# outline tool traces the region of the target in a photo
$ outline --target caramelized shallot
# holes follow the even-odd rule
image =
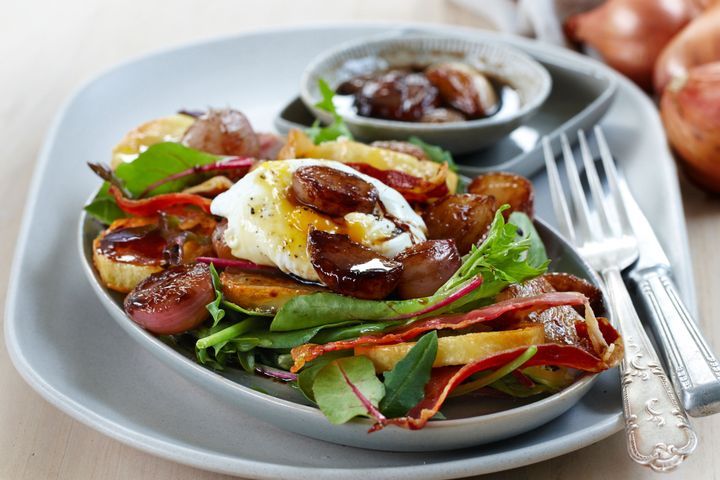
[[[492,196],[472,194],[458,194],[447,196],[432,204],[424,213],[423,218],[428,229],[428,239],[454,239],[460,254],[463,255],[470,251],[471,247],[483,239],[494,217],[496,209],[496,202]]]
[[[332,168],[320,166],[304,166],[299,168],[293,173],[292,182],[292,191],[297,201],[318,211],[332,216],[341,217],[351,212],[372,213],[378,200],[379,193],[374,186],[357,176]]]
[[[364,299],[381,299],[387,297],[396,287],[400,279],[403,267],[401,263],[387,258],[363,246],[352,241],[347,235],[335,234],[313,229],[308,236],[308,251],[312,265],[320,278],[332,291]]]
[[[161,335],[179,334],[198,327],[208,317],[209,313],[205,306],[213,300],[215,295],[208,265],[197,263],[196,264],[180,265],[152,275],[143,280],[129,293],[124,302],[125,311],[133,321],[150,332]]]
[[[398,296],[404,299],[425,297],[434,294],[457,270],[461,264],[460,256],[453,240],[430,240],[411,246],[394,258],[404,266],[397,289]]]

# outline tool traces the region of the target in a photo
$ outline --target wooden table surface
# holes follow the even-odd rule
[[[0,292],[6,291],[10,264],[29,183],[39,148],[53,116],[72,90],[89,77],[119,61],[152,50],[183,42],[267,26],[355,20],[423,21],[482,26],[479,19],[440,0],[253,0],[111,0],[99,1],[69,0],[25,0],[5,3],[0,18],[0,143],[3,149],[0,164],[0,187],[5,205],[0,210]],[[162,460],[101,435],[57,410],[28,387],[11,365],[2,340],[0,354],[0,479],[214,479],[222,476]],[[714,324],[713,291],[720,288],[720,256],[715,251],[720,224],[720,202],[681,181],[703,328],[716,349],[720,351],[720,327]],[[574,478],[580,476],[584,479],[651,478],[652,472],[635,465],[626,456],[623,436],[618,435],[559,458],[485,478],[524,479]],[[664,478],[718,478],[720,473],[720,416],[695,420],[701,441],[697,452],[677,471]],[[4,310],[4,295],[0,295],[0,310]]]

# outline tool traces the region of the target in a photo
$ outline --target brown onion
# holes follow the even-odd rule
[[[720,4],[715,4],[692,22],[670,41],[662,51],[655,65],[654,74],[654,88],[657,93],[662,93],[672,78],[687,75],[689,69],[695,66],[713,62],[720,61]]]
[[[661,99],[661,114],[669,141],[683,162],[684,169],[690,178],[700,186],[713,192],[720,192],[720,61],[690,69],[688,76],[679,78],[670,83],[665,90]]]
[[[586,43],[598,51],[608,64],[628,77],[644,89],[649,90],[652,85],[653,68],[656,60],[662,49],[678,31],[690,21],[692,9],[685,0],[610,0],[591,11],[571,16],[566,20],[565,29],[570,39]]]

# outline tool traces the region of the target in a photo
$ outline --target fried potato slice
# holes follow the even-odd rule
[[[109,233],[124,228],[140,227],[155,223],[157,219],[150,217],[121,218],[112,223],[109,228],[101,232],[93,242],[93,262],[105,287],[124,293],[128,293],[141,281],[150,275],[163,270],[160,262],[124,262],[103,253],[100,247],[101,242]]]
[[[445,180],[450,194],[457,190],[458,176],[448,169],[444,173],[441,169],[442,165],[428,160],[420,160],[415,156],[386,148],[380,148],[349,140],[340,140],[324,142],[316,146],[305,133],[299,130],[291,130],[288,135],[288,141],[278,154],[278,159],[311,158],[318,158],[338,161],[344,163],[364,163],[381,170],[396,170],[440,185]]]
[[[296,296],[304,295],[327,290],[320,286],[303,284],[283,275],[272,272],[258,271],[244,271],[236,269],[227,269],[221,273],[220,278],[225,298],[230,301],[244,308],[274,313],[278,311],[285,303]]]
[[[176,142],[180,141],[187,129],[195,122],[195,118],[191,116],[182,114],[175,114],[146,122],[129,131],[119,143],[114,148],[112,153],[111,166],[113,170],[123,163],[132,161],[149,146],[163,142]]]
[[[505,331],[471,333],[462,335],[444,337],[438,338],[438,348],[433,367],[460,365],[476,362],[499,352],[523,346],[529,346],[544,343],[545,339],[542,325],[533,325],[525,328]],[[370,358],[378,372],[390,371],[400,360],[402,360],[416,342],[405,342],[392,345],[360,346],[355,348],[355,355],[362,355]]]

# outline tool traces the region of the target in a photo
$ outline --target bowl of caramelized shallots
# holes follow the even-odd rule
[[[466,153],[487,147],[511,132],[537,111],[549,95],[552,85],[551,77],[543,66],[522,52],[498,42],[481,41],[462,38],[421,35],[387,35],[344,44],[322,54],[307,66],[301,81],[301,99],[322,124],[330,124],[341,116],[353,136],[364,141],[408,139],[415,135],[455,153]]]

